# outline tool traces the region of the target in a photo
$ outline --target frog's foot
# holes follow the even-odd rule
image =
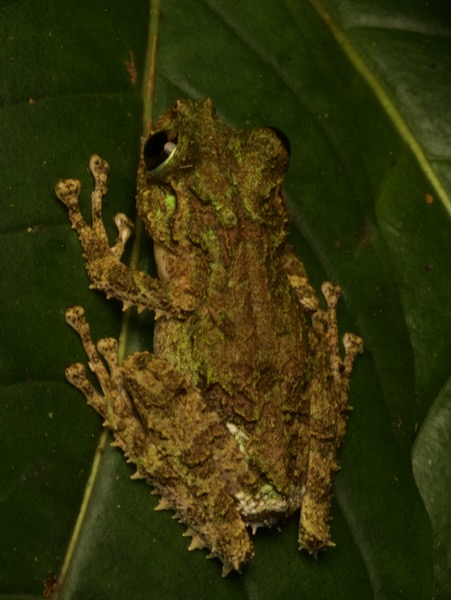
[[[104,424],[112,430],[116,445],[123,450],[128,460],[136,465],[137,471],[133,478],[144,478],[161,498],[158,508],[175,510],[175,517],[189,528],[185,535],[192,536],[190,550],[206,547],[212,551],[209,557],[219,557],[223,564],[223,576],[232,570],[239,570],[253,557],[253,547],[238,508],[235,490],[254,485],[254,478],[243,455],[229,432],[216,413],[209,408],[200,394],[167,362],[148,353],[137,353],[130,356],[119,367],[116,341],[112,339],[101,339],[95,348],[83,308],[74,306],[66,311],[66,319],[79,335],[88,358],[90,368],[95,373],[104,394],[99,393],[88,380],[82,365],[72,365],[66,372],[68,380],[84,394],[89,404],[105,419]]]
[[[310,436],[309,455],[305,488],[301,504],[301,516],[299,536],[300,548],[304,548],[316,555],[319,549],[335,545],[330,541],[329,516],[332,491],[332,479],[334,471],[338,470],[336,454],[345,434],[346,424],[346,413],[349,409],[348,402],[349,381],[354,361],[358,353],[363,352],[363,342],[357,335],[346,333],[343,338],[345,357],[340,357],[336,308],[341,292],[340,286],[327,282],[321,288],[327,303],[327,311],[319,310],[312,315],[312,323],[316,335],[314,335],[315,353],[317,359],[308,392],[308,399],[310,403]]]
[[[114,433],[117,445],[122,448],[130,462],[136,462],[137,458],[142,452],[147,442],[147,433],[145,427],[136,417],[136,413],[129,395],[126,390],[123,376],[118,363],[117,350],[117,341],[112,338],[104,338],[98,341],[97,348],[93,343],[84,310],[81,306],[75,306],[67,309],[65,316],[67,322],[79,335],[88,360],[89,368],[94,372],[104,395],[101,395],[87,378],[84,366],[78,363],[69,366],[66,370],[66,376],[69,382],[80,390],[84,395],[89,405],[93,407],[104,419],[103,425],[110,428]]]
[[[115,221],[118,232],[117,240],[111,248],[109,242],[102,218],[102,201],[107,191],[107,180],[109,169],[108,163],[97,155],[93,155],[90,160],[89,166],[94,179],[94,189],[91,195],[92,205],[92,226],[87,225],[80,210],[79,199],[81,185],[79,180],[73,179],[60,180],[56,185],[55,190],[56,196],[67,206],[72,227],[77,233],[84,251],[87,271],[91,281],[91,287],[105,292],[108,298],[114,297],[122,301],[125,309],[132,305],[136,306],[140,312],[145,308],[166,310],[169,306],[162,292],[160,282],[144,273],[137,271],[133,271],[120,262],[126,244],[133,230],[133,223],[122,213],[116,215]]]

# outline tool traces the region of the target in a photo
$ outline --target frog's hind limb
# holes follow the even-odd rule
[[[211,551],[210,557],[218,556],[223,564],[223,576],[234,570],[240,570],[254,555],[253,547],[232,493],[254,482],[246,461],[226,427],[206,404],[201,395],[167,362],[147,352],[133,354],[119,367],[116,340],[109,338],[99,340],[95,348],[82,306],[67,309],[66,320],[80,336],[91,369],[98,379],[103,395],[98,392],[87,378],[82,364],[71,365],[66,371],[67,379],[82,392],[91,406],[104,418],[104,425],[111,429],[115,438],[114,444],[122,449],[129,462],[134,463],[137,469],[133,477],[145,479],[161,497],[157,510],[170,509],[175,511],[175,518],[189,527],[184,535],[193,536],[189,549],[208,547]]]
[[[336,453],[344,437],[346,429],[346,414],[349,409],[348,398],[351,371],[356,356],[363,351],[363,342],[360,337],[347,332],[343,337],[345,358],[340,357],[336,308],[341,292],[340,287],[326,281],[321,288],[327,303],[327,311],[318,310],[312,314],[313,329],[311,333],[316,351],[316,359],[310,385],[307,391],[308,401],[310,405],[310,428],[309,457],[304,491],[301,503],[301,511],[299,535],[299,546],[316,555],[318,550],[334,545],[330,538],[329,523],[333,473],[339,468],[336,459]]]

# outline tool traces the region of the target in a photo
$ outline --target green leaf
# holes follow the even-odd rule
[[[449,585],[449,573],[451,562],[451,548],[449,542],[449,534],[451,522],[449,507],[449,499],[451,495],[451,479],[449,467],[449,459],[451,451],[450,412],[451,408],[449,402],[451,390],[451,380],[448,380],[433,403],[418,435],[413,448],[413,463],[415,479],[420,490],[432,522],[434,533],[433,547],[434,551],[434,569],[436,597],[446,596],[445,592]]]
[[[450,591],[449,472],[450,231],[449,4],[416,0],[338,1],[205,0],[201,2],[164,0],[149,7],[147,1],[102,3],[98,0],[31,2],[4,2],[0,14],[1,111],[2,235],[0,399],[0,599],[39,598],[59,575],[53,598],[244,598],[448,598]],[[78,340],[64,323],[63,310],[72,303],[85,306],[95,337],[119,334],[122,316],[119,305],[88,289],[79,243],[52,188],[60,177],[81,177],[84,188],[83,207],[88,212],[91,181],[85,167],[93,151],[110,161],[111,174],[104,218],[114,239],[113,215],[120,211],[134,216],[134,182],[143,123],[149,118],[145,98],[150,52],[148,30],[159,30],[154,97],[156,115],[180,97],[213,97],[220,116],[235,127],[274,125],[291,139],[292,159],[284,190],[293,216],[292,241],[316,287],[326,278],[341,284],[344,291],[339,313],[340,330],[362,334],[366,349],[353,375],[348,433],[339,459],[343,468],[335,480],[332,531],[337,547],[315,560],[296,551],[297,518],[255,536],[256,556],[244,573],[221,579],[219,561],[205,561],[205,551],[188,553],[183,528],[166,513],[152,511],[156,503],[145,484],[128,480],[132,471],[118,451],[108,446],[99,419],[64,379],[65,365],[84,358]],[[130,317],[127,345],[133,349],[150,346],[151,318]],[[143,253],[140,266],[150,262]]]

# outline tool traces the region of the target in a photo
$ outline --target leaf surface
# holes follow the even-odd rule
[[[445,598],[450,596],[449,501],[449,378],[450,322],[449,241],[450,125],[449,113],[450,25],[447,4],[399,0],[310,2],[211,0],[194,3],[165,0],[150,6],[143,0],[131,4],[60,0],[40,4],[24,1],[4,3],[0,11],[1,50],[1,136],[2,276],[0,282],[1,319],[0,502],[0,599],[38,598],[60,576],[53,598],[232,598],[255,599],[294,598]],[[348,435],[339,456],[343,471],[336,475],[332,529],[337,548],[314,559],[296,551],[297,518],[289,519],[279,530],[259,531],[255,538],[256,557],[243,574],[221,579],[219,562],[205,560],[205,552],[187,552],[183,529],[168,513],[153,513],[156,502],[145,484],[128,480],[132,471],[117,450],[109,448],[98,418],[63,378],[66,364],[84,358],[78,341],[65,324],[62,312],[71,303],[85,306],[95,337],[119,334],[122,316],[118,304],[89,289],[78,240],[69,226],[65,209],[54,197],[53,188],[59,177],[81,177],[84,186],[83,207],[88,215],[91,182],[85,166],[93,151],[108,159],[112,168],[104,219],[114,237],[113,215],[120,211],[134,216],[134,184],[145,105],[143,101],[149,52],[149,20],[158,37],[154,102],[157,115],[179,97],[213,97],[220,116],[233,127],[276,126],[289,136],[293,154],[284,189],[293,217],[292,240],[316,288],[326,278],[344,287],[339,317],[341,330],[359,332],[367,348],[353,375]],[[151,319],[132,316],[124,334],[130,350],[150,346]],[[151,262],[145,252],[139,258],[142,269]]]

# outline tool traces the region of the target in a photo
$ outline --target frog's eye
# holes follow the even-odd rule
[[[290,156],[291,152],[291,149],[289,140],[285,133],[279,129],[274,127],[269,127],[270,130],[273,131],[279,140],[289,156]]]
[[[165,168],[174,155],[177,145],[177,138],[173,139],[169,139],[167,131],[159,131],[149,137],[144,146],[143,155],[145,164],[148,170],[155,174],[157,174]]]

